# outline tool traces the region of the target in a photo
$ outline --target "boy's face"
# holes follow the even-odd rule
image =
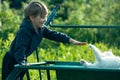
[[[46,21],[47,19],[46,15],[44,18],[39,17],[41,16],[39,15],[35,17],[30,16],[31,21],[34,27],[39,28],[43,27],[43,25]]]

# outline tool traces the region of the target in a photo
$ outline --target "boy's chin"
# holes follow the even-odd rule
[[[36,27],[41,28],[45,26],[43,25],[40,25]]]
[[[39,28],[40,27],[44,27],[44,24],[40,24]]]

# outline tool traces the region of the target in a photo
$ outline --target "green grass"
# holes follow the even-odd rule
[[[90,62],[94,62],[95,60],[95,59],[94,55],[92,51],[88,46],[88,44],[84,46],[78,46],[70,44],[71,45],[65,45],[61,43],[60,42],[59,46],[56,46],[54,43],[52,46],[48,45],[46,47],[42,48],[38,48],[39,56],[40,61],[52,60],[67,61],[75,61],[73,62],[77,61],[77,62],[81,60],[79,59],[84,59]],[[120,50],[115,46],[108,47],[107,44],[99,43],[95,43],[97,44],[93,44],[95,45],[102,51],[108,51],[109,49],[113,49],[112,50],[114,54],[119,56],[120,54]],[[1,56],[0,54],[1,60],[0,58],[0,63],[2,63],[2,59],[4,55],[9,48],[8,48],[10,44],[11,40],[8,40],[4,41],[2,45],[4,46],[0,46],[0,48]],[[38,70],[30,70],[30,76],[31,80],[38,80],[39,76]],[[35,56],[35,52],[34,50],[33,54],[28,57],[28,62],[32,63],[37,62],[36,55]],[[55,71],[51,71],[52,80],[56,80]],[[42,71],[43,80],[46,80],[46,72],[44,71]],[[0,72],[1,72],[1,68],[2,64],[0,66]],[[2,40],[0,38],[0,40],[2,44]],[[1,73],[0,74],[0,79],[1,77]],[[26,80],[26,76],[25,79]]]

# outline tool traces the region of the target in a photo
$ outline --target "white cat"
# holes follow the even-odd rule
[[[95,59],[96,57],[96,62],[94,63],[90,63],[82,59],[80,62],[81,64],[87,67],[98,68],[120,68],[120,57],[113,55],[112,51],[109,51],[102,53],[98,48],[91,44],[89,44],[89,47],[94,51]]]

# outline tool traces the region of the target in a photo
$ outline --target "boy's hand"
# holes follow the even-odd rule
[[[82,42],[72,39],[70,39],[69,42],[75,45],[86,45],[86,42]]]
[[[76,45],[86,45],[86,42],[78,42],[80,41],[73,43]]]
[[[25,66],[30,65],[24,60],[20,62],[19,61],[19,65]]]

